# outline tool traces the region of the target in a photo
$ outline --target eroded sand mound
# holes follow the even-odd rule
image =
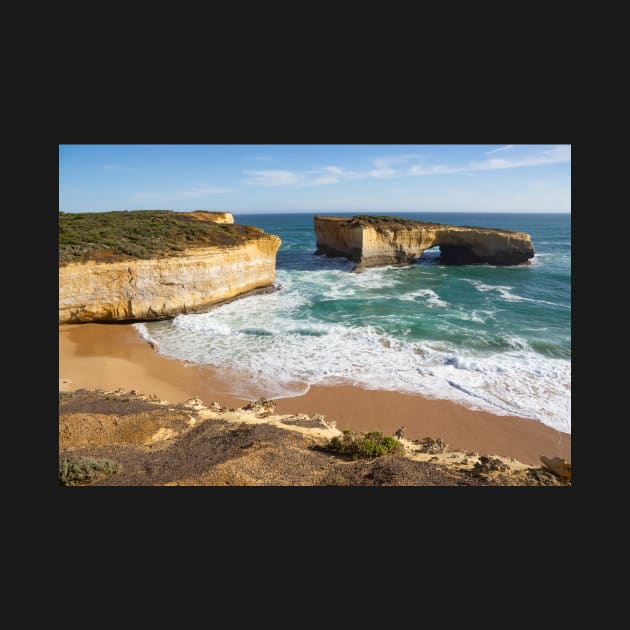
[[[241,409],[229,410],[219,404],[206,407],[198,398],[176,405],[134,392],[79,390],[60,394],[59,414],[59,460],[77,461],[86,457],[110,460],[120,465],[118,472],[97,481],[91,485],[221,485],[255,486],[380,485],[399,486],[424,485],[567,485],[571,483],[542,468],[528,466],[506,458],[489,458],[476,454],[449,450],[447,445],[440,443],[440,449],[427,449],[425,443],[402,440],[403,453],[369,460],[349,461],[331,454],[325,447],[332,437],[342,435],[333,422],[320,415],[273,415],[273,405],[251,404]]]

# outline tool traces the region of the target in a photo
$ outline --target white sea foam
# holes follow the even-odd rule
[[[135,323],[131,326],[137,330],[141,337],[144,339],[155,348],[158,348],[158,343],[150,334],[145,324],[143,323]]]
[[[488,285],[476,280],[465,279],[465,281],[473,285],[478,291],[486,293],[486,292],[495,291],[498,293],[499,298],[509,302],[530,302],[555,306],[565,308],[571,308],[570,306],[545,300],[536,299],[518,295],[510,292],[515,288],[511,286],[499,285]]]
[[[306,294],[313,293],[321,300],[325,301],[351,298],[359,294],[363,294],[367,291],[375,291],[394,287],[400,284],[401,280],[391,273],[394,268],[386,267],[375,269],[369,269],[360,274],[350,273],[345,269],[309,270],[288,272],[284,270],[279,270],[277,274],[279,283],[299,284],[301,292]]]
[[[430,289],[421,289],[397,296],[397,299],[404,301],[414,301],[418,298],[426,298],[426,304],[430,306],[443,307],[447,307],[448,303],[440,298],[436,292]]]
[[[465,321],[471,321],[479,323],[486,323],[490,319],[496,319],[494,312],[489,310],[475,309],[470,312],[459,309],[461,310],[452,311],[450,316]]]
[[[159,351],[165,355],[193,362],[246,371],[251,375],[250,380],[234,384],[234,393],[249,396],[254,383],[264,388],[266,397],[285,397],[302,393],[309,385],[348,382],[370,389],[387,389],[455,400],[472,408],[533,418],[561,431],[570,432],[570,402],[571,368],[568,360],[545,357],[533,351],[524,339],[507,335],[500,340],[507,351],[481,356],[444,341],[409,342],[388,334],[378,326],[348,326],[341,322],[327,323],[304,314],[296,319],[296,311],[324,287],[332,288],[335,271],[300,272],[301,278],[281,272],[277,273],[285,289],[272,294],[246,297],[203,314],[181,315],[169,322],[135,325],[141,335],[159,343]],[[347,274],[342,283],[342,290],[350,290],[357,282],[365,283],[364,288],[398,282],[376,273],[371,275],[372,285],[358,274]],[[441,301],[435,292],[425,289],[423,294],[414,291],[426,301]],[[512,287],[494,286],[489,289],[509,291]],[[303,383],[301,391],[295,382]]]
[[[476,280],[470,280],[466,279],[466,281],[473,285],[478,291],[486,293],[492,291],[496,291],[501,299],[511,302],[526,301],[529,299],[511,293],[514,287],[502,285],[488,285]]]

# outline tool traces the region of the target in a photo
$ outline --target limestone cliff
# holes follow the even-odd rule
[[[498,265],[513,265],[523,263],[535,255],[530,234],[506,230],[464,226],[454,226],[385,217],[357,216],[350,218],[315,216],[314,223],[317,240],[317,253],[332,256],[344,256],[356,262],[355,271],[376,266],[409,264],[421,256],[425,250],[435,246],[440,246],[442,262],[459,264],[474,263],[488,263]]]
[[[190,248],[172,256],[153,259],[141,259],[106,262],[89,261],[68,264],[59,267],[59,323],[73,323],[99,321],[117,321],[143,319],[160,319],[180,313],[193,312],[253,290],[269,286],[275,281],[275,258],[281,242],[280,237],[260,232],[241,243],[223,246]]]
[[[234,219],[231,212],[220,212],[198,211],[192,211],[194,212],[181,213],[181,216],[193,217],[201,221],[209,221],[220,224],[234,224]]]

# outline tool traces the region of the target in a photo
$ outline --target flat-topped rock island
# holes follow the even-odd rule
[[[426,249],[439,245],[441,254],[440,259],[442,263],[459,264],[486,263],[496,265],[515,265],[525,263],[536,254],[528,233],[499,229],[465,226],[455,226],[383,216],[365,215],[356,215],[352,218],[324,216],[314,216],[314,227],[317,239],[317,254],[346,257],[356,263],[354,270],[358,272],[370,267],[411,264],[423,254]]]
[[[235,224],[231,213],[191,212],[175,212],[166,210],[69,214],[59,213],[60,247],[59,272],[59,324],[163,319],[185,313],[204,311],[213,305],[257,292],[270,291],[275,280],[276,254],[281,243],[280,238],[253,226]]]

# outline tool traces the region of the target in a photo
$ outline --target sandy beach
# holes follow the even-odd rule
[[[539,455],[562,457],[571,462],[571,436],[557,431],[533,420],[511,416],[499,416],[481,411],[471,410],[450,401],[428,399],[418,396],[388,391],[368,390],[346,385],[330,387],[312,387],[305,395],[277,400],[276,413],[322,413],[335,421],[339,429],[377,430],[390,434],[402,425],[406,427],[405,438],[412,440],[427,436],[441,437],[454,448],[513,457],[527,464],[539,464]],[[160,356],[140,336],[129,324],[83,324],[59,326],[59,369],[60,389],[68,390],[96,388],[107,390],[122,388],[155,395],[172,402],[181,402],[197,395],[207,404],[217,400],[229,407],[241,407],[247,400],[230,394],[238,373],[187,364]]]

